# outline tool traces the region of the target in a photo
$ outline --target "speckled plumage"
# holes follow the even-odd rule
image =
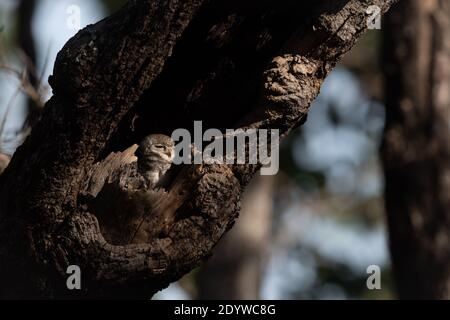
[[[136,152],[137,159],[137,170],[144,178],[149,188],[154,188],[164,184],[166,172],[170,169],[174,155],[174,144],[171,138],[165,135],[159,134],[153,134],[146,137],[140,144]]]

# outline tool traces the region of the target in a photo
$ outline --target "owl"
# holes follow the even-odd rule
[[[169,137],[162,134],[153,134],[148,136],[140,143],[138,148],[135,153],[137,157],[137,171],[144,179],[148,188],[154,188],[165,184],[166,177],[165,174],[171,167],[174,156],[174,141]]]

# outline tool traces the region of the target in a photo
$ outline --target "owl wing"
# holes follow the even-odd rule
[[[137,157],[135,155],[138,145],[135,144],[122,152],[112,153],[102,161],[95,164],[89,173],[88,180],[87,178],[83,190],[84,190],[83,195],[89,198],[95,198],[104,186],[106,181],[111,180],[121,172],[123,168],[137,161]]]

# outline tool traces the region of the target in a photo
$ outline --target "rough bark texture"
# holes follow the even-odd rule
[[[256,166],[228,166],[212,165],[188,168],[180,171],[178,179],[191,185],[185,191],[184,202],[174,213],[173,221],[165,232],[139,244],[115,245],[106,241],[96,216],[84,203],[86,182],[96,164],[113,151],[122,151],[149,133],[171,133],[175,128],[192,126],[192,119],[204,120],[204,127],[231,128],[239,127],[278,128],[285,134],[300,123],[317,94],[324,79],[343,54],[350,49],[366,27],[366,7],[376,4],[385,12],[394,1],[388,0],[302,1],[143,0],[131,1],[116,14],[81,31],[65,45],[57,57],[53,75],[49,80],[54,94],[31,134],[15,154],[0,180],[0,297],[115,298],[147,298],[196,266],[210,255],[212,248],[232,225],[238,214],[241,191],[257,170]],[[67,291],[65,270],[69,264],[80,265],[82,272],[82,291]]]
[[[198,299],[207,299],[256,300],[260,299],[261,285],[266,260],[270,244],[273,208],[272,207],[274,180],[270,175],[269,176],[255,177],[244,192],[242,199],[242,206],[238,223],[224,237],[215,249],[212,258],[202,267],[197,276],[198,292]]]
[[[383,156],[386,180],[386,202],[390,232],[390,241],[394,272],[400,298],[411,299],[450,299],[450,36],[450,0],[411,0],[400,2],[385,21],[385,59],[387,123],[383,147]]]

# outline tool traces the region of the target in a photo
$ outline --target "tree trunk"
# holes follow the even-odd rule
[[[215,249],[213,257],[203,266],[198,275],[198,299],[215,299],[222,300],[226,299],[239,300],[260,300],[261,281],[270,243],[270,239],[273,205],[273,179],[267,176],[255,178],[244,193],[239,220],[233,228],[221,241]]]
[[[162,232],[142,243],[120,245],[106,241],[97,217],[84,202],[86,181],[98,167],[95,163],[104,159],[113,151],[123,150],[150,133],[170,133],[177,128],[191,128],[194,120],[203,120],[204,128],[277,128],[284,135],[301,122],[326,76],[367,27],[367,6],[378,5],[384,13],[394,0],[295,1],[165,0],[133,0],[115,14],[81,31],[66,44],[56,59],[53,76],[48,79],[54,94],[47,104],[40,119],[22,146],[18,148],[10,164],[0,177],[0,298],[35,298],[148,298],[195,267],[209,256],[213,248],[238,217],[240,193],[259,167],[255,165],[217,165],[191,166],[179,172],[174,189],[167,193],[177,199],[172,223]],[[70,291],[66,288],[67,265],[78,265],[82,271],[82,289]]]
[[[386,20],[384,58],[385,62],[387,122],[383,146],[383,157],[386,181],[386,203],[390,235],[390,243],[394,273],[400,299],[450,299],[450,36],[450,0],[411,0],[400,2]]]

